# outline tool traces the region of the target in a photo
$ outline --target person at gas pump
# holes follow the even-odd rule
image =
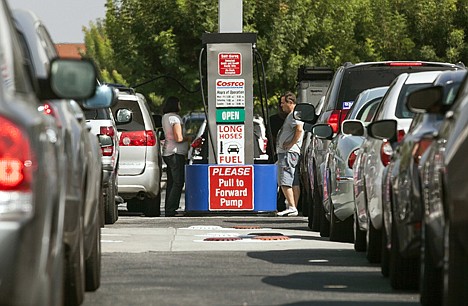
[[[278,216],[298,216],[297,204],[300,194],[299,165],[299,161],[303,137],[303,122],[294,119],[293,113],[296,103],[296,96],[291,92],[286,92],[281,98],[281,108],[287,115],[283,124],[278,133],[276,150],[278,159],[277,163],[278,167],[278,183],[286,199],[288,207],[284,211],[278,212]]]
[[[188,150],[188,142],[191,141],[190,137],[184,137],[182,131],[182,119],[179,114],[181,107],[179,98],[172,96],[166,99],[163,109],[162,125],[165,136],[165,141],[162,150],[163,159],[167,166],[167,181],[165,201],[165,217],[173,217],[178,215],[177,210],[180,204],[180,199],[185,182],[185,167]]]

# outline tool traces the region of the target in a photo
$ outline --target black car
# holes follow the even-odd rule
[[[395,147],[383,184],[383,202],[386,247],[382,252],[388,252],[389,261],[382,261],[382,271],[384,275],[390,275],[391,286],[395,289],[418,289],[420,258],[421,234],[421,225],[423,214],[423,205],[421,189],[421,181],[419,169],[422,156],[432,142],[432,136],[439,128],[443,119],[443,115],[431,113],[417,113],[414,117],[408,132],[399,144]],[[466,74],[466,69],[457,71],[448,71],[440,75],[433,84],[443,89],[442,103],[446,110],[452,105],[462,81]],[[390,139],[396,135],[396,121],[392,120],[375,121],[372,126],[376,130],[382,128],[383,132],[392,131],[394,135],[380,135]],[[421,99],[417,94],[408,96],[408,106],[411,110],[414,99]],[[387,127],[394,125],[391,129]]]

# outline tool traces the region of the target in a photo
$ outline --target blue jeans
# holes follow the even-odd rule
[[[167,166],[167,183],[165,201],[165,216],[175,215],[176,211],[179,207],[182,191],[185,181],[185,169],[186,159],[184,155],[175,154],[168,156],[163,156],[164,161]]]

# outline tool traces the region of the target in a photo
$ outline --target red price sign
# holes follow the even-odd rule
[[[209,211],[220,210],[232,210],[236,211],[245,210],[253,210],[253,182],[254,168],[251,166],[209,166],[209,174],[208,178],[209,190]]]
[[[241,66],[241,53],[230,53],[224,52],[218,54],[218,71],[219,75],[224,76],[237,76],[241,75],[242,71]]]

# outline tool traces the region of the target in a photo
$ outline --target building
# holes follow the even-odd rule
[[[86,51],[86,47],[84,43],[60,43],[55,45],[58,53],[60,57],[73,58],[79,58],[83,57],[81,55]]]

